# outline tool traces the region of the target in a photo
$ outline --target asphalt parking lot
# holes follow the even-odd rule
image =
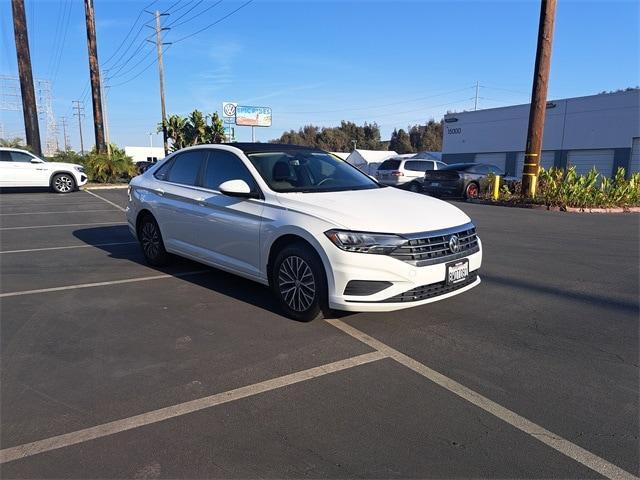
[[[125,189],[56,195],[44,192],[0,193],[1,337],[0,471],[2,478],[346,478],[438,478],[449,477],[518,478],[633,478],[639,471],[638,249],[640,220],[638,215],[585,215],[459,204],[475,221],[485,249],[481,286],[449,300],[395,313],[350,315],[304,325],[280,316],[266,288],[193,262],[179,261],[162,270],[147,267],[124,222]]]

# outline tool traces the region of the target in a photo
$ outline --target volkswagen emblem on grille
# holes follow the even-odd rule
[[[449,244],[449,249],[450,249],[452,253],[457,253],[460,251],[461,247],[459,239],[457,235],[453,235],[450,237]]]

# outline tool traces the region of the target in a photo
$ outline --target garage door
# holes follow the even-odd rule
[[[612,175],[614,156],[614,150],[573,150],[568,152],[568,166],[575,165],[578,173],[583,175],[589,172],[594,166],[601,175],[609,177]]]
[[[555,155],[555,151],[543,151],[541,158],[541,167],[547,170],[554,166]],[[516,161],[516,176],[521,177],[523,172],[524,162],[524,156],[525,152],[519,152]]]
[[[633,138],[631,157],[630,164],[630,172],[632,173],[636,172],[640,172],[640,137]]]
[[[506,153],[477,153],[474,159],[476,163],[490,164],[498,167],[503,170],[505,170],[506,158]]]

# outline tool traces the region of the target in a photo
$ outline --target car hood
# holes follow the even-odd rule
[[[382,233],[412,233],[436,230],[458,226],[470,222],[469,217],[458,208],[446,202],[427,196],[389,187],[377,189],[336,192],[310,193],[288,193],[278,194],[278,199],[283,207],[322,219],[339,227],[357,231],[364,231]]]

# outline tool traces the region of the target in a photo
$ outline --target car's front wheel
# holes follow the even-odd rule
[[[274,293],[286,315],[296,320],[308,322],[317,318],[326,310],[327,296],[326,280],[322,264],[316,253],[309,247],[301,242],[284,247],[277,255],[273,265],[271,284]]]
[[[75,180],[71,174],[65,173],[60,173],[55,175],[52,179],[51,185],[54,192],[59,193],[69,193],[75,190],[76,187]]]
[[[138,228],[138,238],[146,260],[151,266],[162,266],[168,264],[169,254],[165,249],[161,234],[160,229],[156,221],[152,215],[146,214],[140,221]]]

